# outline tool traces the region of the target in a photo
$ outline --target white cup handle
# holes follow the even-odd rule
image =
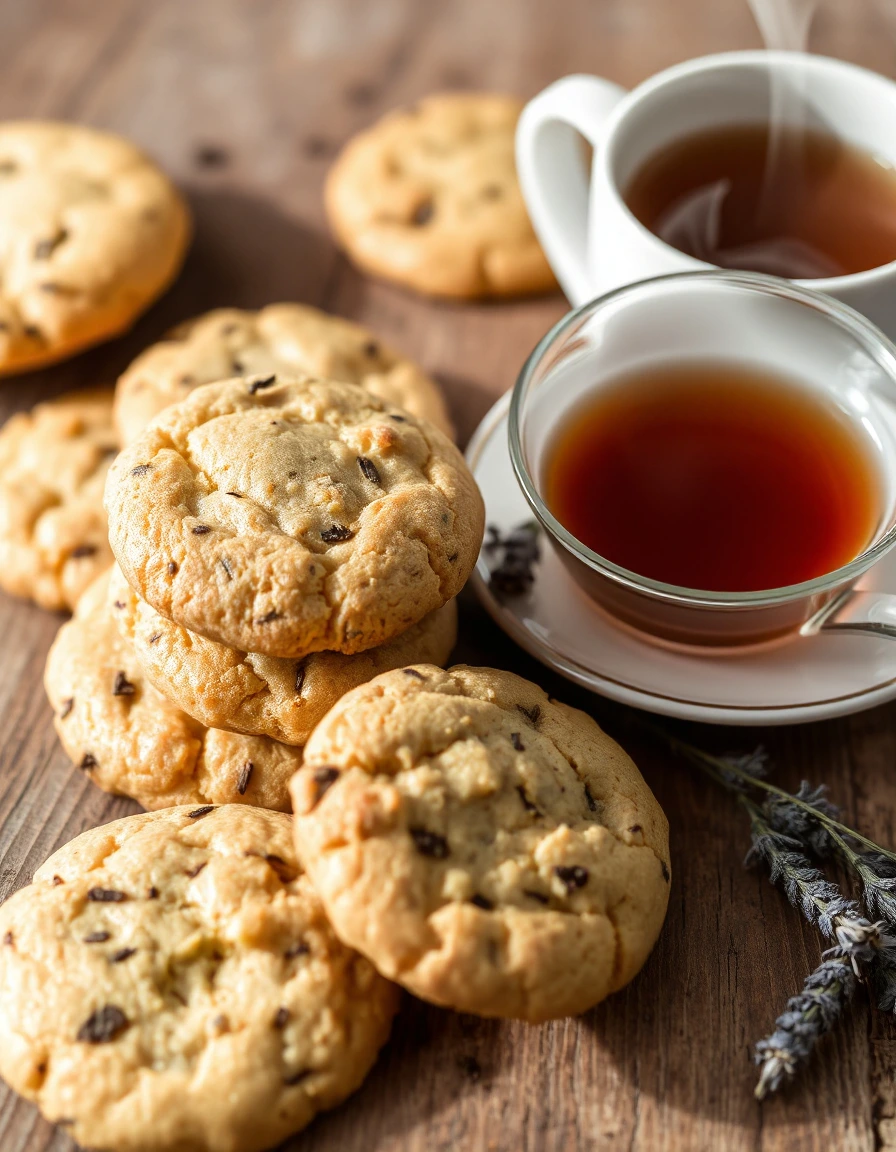
[[[594,295],[587,264],[589,184],[577,136],[582,135],[596,150],[600,145],[603,127],[612,111],[627,92],[613,82],[587,75],[572,75],[555,82],[528,103],[521,114],[516,133],[516,162],[521,188],[534,229],[561,286],[572,303],[577,306]]]

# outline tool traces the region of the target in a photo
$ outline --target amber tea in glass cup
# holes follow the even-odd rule
[[[569,314],[544,338],[525,365],[512,395],[509,426],[511,459],[523,492],[569,571],[596,602],[618,620],[669,643],[725,648],[765,642],[820,622],[832,628],[843,605],[841,626],[882,628],[892,610],[888,598],[863,596],[861,612],[847,603],[847,591],[896,541],[896,349],[864,318],[831,298],[775,278],[750,273],[697,272],[650,279],[619,289]]]

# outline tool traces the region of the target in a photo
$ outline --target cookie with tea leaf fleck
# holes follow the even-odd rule
[[[184,401],[163,411],[112,465],[105,493],[112,548],[129,584],[159,613],[195,633],[244,652],[296,659],[324,650],[353,654],[388,642],[452,599],[462,587],[476,560],[483,529],[483,500],[457,446],[433,425],[350,383],[268,376],[230,380],[197,388]]]
[[[0,123],[0,375],[26,371],[63,359],[93,344],[120,334],[168,287],[181,266],[190,238],[190,217],[185,202],[166,175],[132,143],[115,135],[77,124],[30,120]]]
[[[117,623],[149,682],[190,715],[208,726],[271,737],[291,745],[303,746],[318,722],[344,693],[386,671],[419,662],[445,664],[457,638],[457,611],[453,600],[400,635],[383,645],[352,655],[330,652],[316,652],[298,661],[239,651],[198,636],[161,616],[128,585],[119,569],[113,570],[110,595]]]
[[[288,780],[301,764],[301,750],[261,736],[247,736],[203,726],[158,692],[145,677],[132,646],[119,631],[109,593],[109,573],[98,578],[84,594],[72,619],[61,627],[47,657],[44,683],[54,714],[54,727],[68,756],[97,786],[108,792],[132,797],[148,810],[182,804],[241,803],[282,811],[289,811]]]
[[[586,714],[552,700],[540,688],[506,671],[458,666],[447,671],[420,665],[384,674],[343,697],[318,726],[306,746],[304,763],[291,785],[297,851],[340,939],[369,957],[381,973],[426,1000],[464,1012],[537,1021],[581,1013],[630,981],[642,966],[659,934],[667,907],[670,879],[667,819],[633,762]]]
[[[348,255],[361,269],[429,295],[464,299],[513,296],[552,290],[557,285],[530,223],[517,178],[514,154],[515,127],[523,105],[515,98],[499,94],[454,92],[431,95],[412,107],[392,112],[348,143],[330,171],[325,190],[325,204],[331,228]]]
[[[339,1103],[360,1085],[388,1036],[398,993],[366,960],[339,942],[293,852],[290,816],[243,805],[177,807],[133,816],[87,831],[56,852],[36,873],[33,882],[0,906],[0,1075],[81,1145],[108,1152],[261,1152],[307,1125],[316,1114]]]
[[[82,592],[112,561],[102,497],[107,471],[119,445],[112,421],[112,391],[95,389],[69,393],[11,417],[0,430],[0,588],[52,610],[73,608]]]
[[[142,352],[117,381],[114,416],[123,444],[130,443],[161,410],[183,399],[196,386],[239,375],[304,374],[356,383],[401,408],[430,421],[451,437],[454,433],[439,386],[414,363],[398,354],[366,328],[305,305],[281,302],[254,312],[230,308],[214,310],[175,328],[165,339]]]

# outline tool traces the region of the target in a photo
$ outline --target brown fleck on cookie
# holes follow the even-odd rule
[[[315,651],[359,652],[390,640],[457,595],[475,562],[483,530],[483,503],[474,480],[456,446],[435,427],[352,384],[271,376],[232,380],[201,387],[159,415],[113,464],[105,490],[112,548],[130,585],[163,615],[194,632],[242,651],[299,659]]]
[[[115,617],[129,647],[133,648],[147,679],[177,705],[207,726],[272,737],[287,744],[303,746],[318,722],[344,693],[388,670],[419,662],[444,665],[456,641],[457,606],[453,600],[389,642],[353,656],[330,652],[316,652],[298,661],[243,652],[200,637],[161,616],[129,587],[119,569],[114,569],[109,592]]]
[[[56,852],[37,872],[33,882],[0,907],[0,1074],[80,1144],[113,1152],[260,1152],[307,1125],[319,1111],[333,1107],[359,1086],[387,1038],[398,993],[364,959],[339,942],[293,852],[289,816],[240,805],[177,808],[131,816],[86,832]]]
[[[450,436],[454,434],[440,389],[417,365],[397,354],[365,328],[301,304],[273,304],[257,312],[221,308],[178,326],[164,340],[142,352],[117,381],[114,417],[124,445],[131,442],[162,409],[183,399],[194,387],[238,375],[311,375],[359,384],[388,402],[430,421]]]
[[[342,698],[319,725],[306,747],[304,764],[292,784],[297,850],[340,938],[369,957],[380,971],[422,998],[465,1012],[537,1021],[581,1013],[632,979],[644,962],[662,926],[669,894],[668,827],[664,814],[630,758],[587,715],[548,698],[540,688],[508,672],[459,666],[446,670],[420,665],[384,674]]]
[[[351,258],[366,271],[430,295],[460,298],[518,295],[553,290],[556,282],[531,226],[515,173],[514,134],[522,103],[511,97],[497,94],[447,93],[430,96],[411,108],[393,112],[350,141],[329,172],[325,193],[327,214],[334,233]]]
[[[87,585],[112,562],[102,493],[109,465],[117,450],[117,437],[112,425],[112,392],[98,389],[71,393],[11,417],[0,431],[0,587],[10,593],[27,598],[50,610],[72,608]]]
[[[205,727],[181,711],[147,681],[132,648],[119,631],[109,599],[109,573],[98,578],[80,600],[73,618],[62,626],[50,650],[44,680],[60,741],[73,763],[104,791],[131,797],[150,810],[186,803],[241,803],[284,811],[289,811],[288,781],[301,763],[301,750],[263,737],[246,736]]]
[[[81,125],[38,121],[0,122],[0,375],[32,369],[59,360],[125,330],[172,281],[182,262],[190,235],[189,215],[184,201],[167,177],[128,140]]]

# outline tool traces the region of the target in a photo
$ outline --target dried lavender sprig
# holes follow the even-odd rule
[[[795,1076],[800,1066],[808,1061],[819,1038],[832,1028],[865,969],[875,963],[882,954],[887,955],[893,941],[885,934],[883,921],[873,924],[862,916],[856,903],[848,899],[815,867],[801,849],[799,840],[772,827],[764,810],[742,791],[737,798],[750,817],[752,846],[747,858],[761,858],[768,866],[772,882],[780,881],[790,902],[837,944],[823,954],[821,965],[805,980],[802,992],[788,1001],[785,1011],[777,1020],[774,1034],[756,1043],[755,1058],[762,1070],[754,1093],[760,1100]]]
[[[764,806],[769,822],[777,831],[806,843],[821,858],[835,854],[858,877],[866,908],[879,919],[886,932],[872,974],[880,1008],[888,1012],[896,1006],[896,884],[896,865],[886,856],[853,847],[852,838],[823,825],[819,817],[839,817],[840,813],[827,797],[825,787],[813,788],[804,779],[796,796],[815,810],[811,812],[776,796],[769,796]]]
[[[789,1000],[785,1012],[776,1020],[776,1031],[755,1046],[755,1058],[762,1065],[756,1098],[761,1099],[794,1077],[800,1065],[807,1061],[818,1039],[833,1026],[845,1003],[853,995],[861,964],[868,965],[880,1006],[884,1011],[896,1008],[896,940],[885,931],[892,924],[889,914],[895,885],[888,882],[896,876],[896,856],[839,822],[839,810],[827,800],[823,787],[814,789],[805,781],[794,796],[762,779],[766,770],[765,752],[761,749],[746,758],[716,757],[679,739],[645,719],[640,722],[675,750],[736,796],[751,817],[752,852],[769,862],[772,880],[783,879],[789,900],[838,942],[835,947],[824,953],[820,966],[807,977],[800,995]],[[835,850],[861,875],[866,902],[873,914],[884,914],[891,924],[882,921],[873,924],[858,914],[857,906],[843,897],[799,850],[806,844],[820,856]],[[746,790],[752,786],[766,791],[765,809],[760,809]],[[853,849],[852,841],[861,845],[865,851]]]
[[[858,878],[862,886],[863,901],[871,914],[884,922],[890,936],[896,936],[896,864],[887,856],[854,847],[852,834],[842,834],[833,827],[825,827],[821,819],[826,816],[837,820],[840,811],[827,799],[825,787],[813,788],[804,780],[796,796],[812,807],[810,812],[778,797],[769,797],[763,807],[774,830],[808,845],[818,857],[837,855]],[[890,958],[882,956],[878,960],[896,967],[896,950]]]
[[[777,1018],[775,1032],[755,1045],[755,1060],[762,1067],[754,1093],[757,1099],[761,1100],[795,1077],[801,1065],[807,1062],[818,1040],[833,1027],[846,1003],[855,990],[856,977],[847,957],[823,958],[821,963],[806,979],[800,994],[788,1000],[785,1011]]]
[[[806,978],[801,994],[788,1000],[785,1012],[776,1019],[776,1032],[756,1044],[753,1056],[762,1069],[755,1091],[756,1097],[761,1100],[770,1092],[774,1092],[787,1080],[793,1079],[801,1065],[807,1062],[818,1040],[832,1028],[863,974],[859,962],[877,961],[871,969],[881,1000],[886,991],[896,1000],[896,965],[889,947],[892,943],[880,930],[882,924],[869,925],[866,920],[864,925],[853,922],[836,924],[837,946],[824,952],[821,964]]]
[[[696,747],[666,731],[661,727],[646,719],[639,718],[640,725],[650,731],[678,753],[731,791],[738,791],[738,785],[752,786],[810,813],[820,821],[828,831],[833,830],[863,847],[867,853],[896,865],[896,852],[886,849],[812,804],[798,794],[793,794],[771,783],[749,768],[749,762],[758,755],[764,760],[764,754],[761,749],[750,757],[734,758],[714,755]]]
[[[848,956],[857,972],[859,964],[872,961],[885,940],[883,923],[873,924],[863,917],[857,903],[843,896],[837,885],[827,879],[805,854],[799,841],[772,828],[763,809],[747,795],[740,793],[737,798],[749,815],[751,824],[751,847],[746,862],[760,859],[767,865],[772,883],[780,882],[788,899],[810,923],[818,926],[824,935],[837,941],[837,947],[843,955]]]
[[[847,843],[841,841],[838,845],[838,850],[851,864],[857,873],[862,884],[863,898],[870,912],[888,923],[894,933],[896,933],[896,876],[888,859],[876,859],[869,854],[854,852]]]
[[[896,933],[896,868],[889,858],[868,852],[859,852],[850,844],[848,838],[833,829],[826,829],[825,832],[833,850],[857,875],[862,885],[863,900],[871,913],[886,922],[892,933]]]
[[[860,878],[865,902],[871,915],[879,918],[878,930],[880,937],[870,971],[879,1009],[886,1011],[896,1011],[896,896],[896,853],[889,851],[840,822],[838,809],[827,800],[823,788],[814,789],[804,781],[795,795],[764,781],[765,757],[762,748],[749,756],[735,758],[712,755],[676,737],[650,721],[641,719],[642,724],[719,784],[740,797],[747,787],[754,786],[766,792],[769,821],[775,831],[793,840],[798,848],[803,840],[822,857],[835,850]]]
[[[818,817],[825,816],[839,821],[841,810],[828,799],[826,785],[812,787],[808,781],[802,780],[796,793],[786,798],[768,794],[764,805],[769,821],[774,828],[795,838],[809,847],[819,857],[828,857],[835,848],[828,830]]]

